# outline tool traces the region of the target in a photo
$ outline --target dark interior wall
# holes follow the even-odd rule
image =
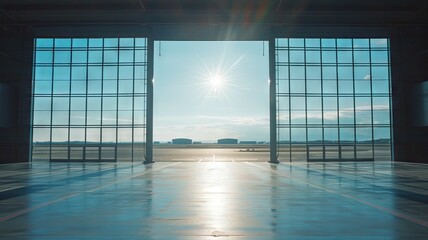
[[[392,101],[393,116],[394,160],[398,161],[428,163],[428,127],[425,123],[425,118],[427,110],[423,103],[423,87],[428,79],[428,29],[424,28],[401,28],[392,33],[391,40],[391,53],[392,89],[393,103]]]
[[[29,161],[30,117],[31,104],[32,62],[32,35],[24,27],[0,26],[0,100],[2,103],[0,105],[0,163],[25,162]]]

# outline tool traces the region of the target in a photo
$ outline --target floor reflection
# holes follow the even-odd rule
[[[422,165],[415,167],[404,164],[376,163],[303,163],[271,165],[267,163],[209,162],[194,163],[166,162],[145,166],[141,164],[60,164],[25,166],[0,166],[0,179],[3,184],[0,189],[0,238],[10,239],[12,235],[20,239],[95,239],[208,239],[218,237],[226,237],[246,239],[280,239],[285,236],[292,239],[309,239],[313,238],[334,239],[424,239],[428,234],[428,211],[426,187],[428,167]]]

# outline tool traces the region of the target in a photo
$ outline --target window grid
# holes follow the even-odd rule
[[[391,97],[390,76],[389,39],[354,39],[276,38],[275,45],[277,123],[278,157],[284,161],[325,160],[391,160]],[[319,99],[320,103],[314,104],[315,99]],[[298,100],[305,101],[300,104]]]
[[[95,161],[142,160],[144,156],[145,134],[147,63],[147,38],[38,38],[34,40],[35,45],[33,71],[32,110],[32,160],[72,160]],[[108,102],[115,102],[112,106],[108,106]]]

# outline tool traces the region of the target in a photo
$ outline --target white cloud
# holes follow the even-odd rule
[[[370,80],[371,79],[371,75],[369,74],[368,74],[364,76],[364,80]]]

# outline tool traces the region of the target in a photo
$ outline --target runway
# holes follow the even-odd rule
[[[191,147],[188,148],[184,147],[154,147],[154,157],[155,161],[190,162],[259,162],[257,161],[267,162],[269,159],[269,147],[267,146],[258,147],[250,146],[233,147],[227,148],[221,147],[223,148],[197,147],[199,148]]]

